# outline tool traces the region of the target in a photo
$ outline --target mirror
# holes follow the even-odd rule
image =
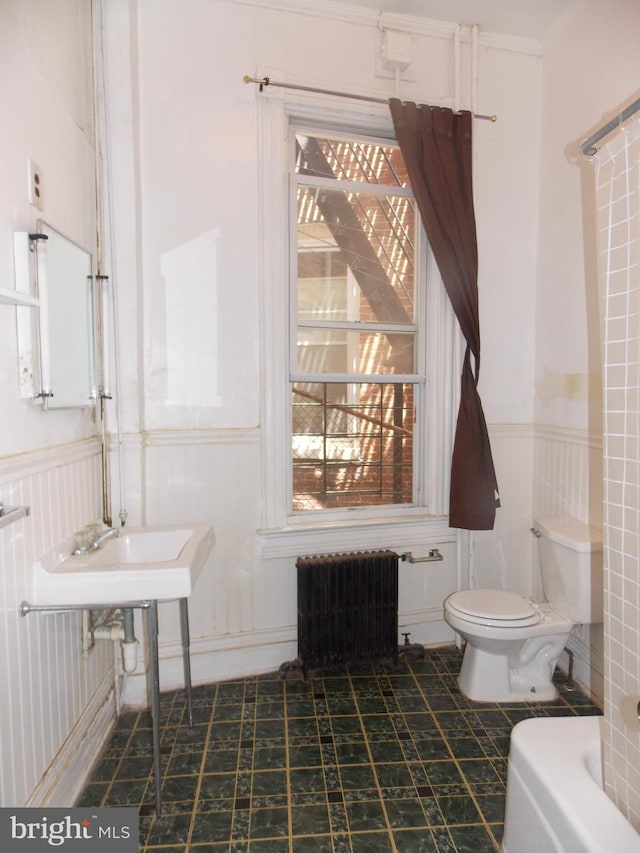
[[[37,398],[45,409],[88,407],[96,404],[97,388],[95,354],[94,285],[91,254],[42,221],[38,221],[36,233],[28,235],[30,268],[35,267],[35,289],[38,300],[37,322],[32,341],[19,320],[21,395]],[[25,365],[25,353],[29,354],[30,370]]]

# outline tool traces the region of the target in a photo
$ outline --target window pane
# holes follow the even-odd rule
[[[358,181],[406,188],[409,184],[405,163],[398,147],[391,144],[333,139],[326,137],[319,137],[298,133],[296,137],[296,170],[298,174],[352,181]]]
[[[308,319],[310,315],[323,320],[335,319],[398,324],[413,324],[415,320],[415,231],[416,219],[415,202],[411,197],[381,196],[301,186],[298,190],[297,241],[298,283],[297,288],[298,320]]]
[[[357,299],[357,287],[353,281],[348,278],[348,270],[337,250],[312,251],[304,250],[298,252],[297,316],[299,322],[310,322],[314,320],[329,321],[346,321],[353,312],[348,306]]]
[[[308,379],[304,383],[292,381],[292,419],[293,511],[407,504],[414,503],[414,470],[413,445],[415,384],[388,382],[391,377],[418,374],[418,318],[415,273],[419,220],[403,159],[396,144],[366,140],[355,141],[297,132],[294,185],[296,194],[295,244],[296,262],[293,278],[292,353],[291,371]],[[321,382],[323,374],[344,375],[347,382]],[[353,382],[358,376],[377,377],[376,382]]]
[[[414,343],[414,335],[401,333],[381,333],[368,331],[319,329],[305,327],[298,330],[297,349],[297,372],[309,374],[335,373],[350,374],[411,374],[415,372]]]
[[[414,413],[414,388],[412,384],[370,383],[295,383],[292,387],[293,428],[292,443],[293,465],[293,510],[298,511],[317,509],[413,503],[413,488],[412,453]]]

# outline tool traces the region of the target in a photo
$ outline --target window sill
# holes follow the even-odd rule
[[[449,527],[448,517],[420,514],[398,515],[364,519],[330,520],[294,524],[281,528],[258,531],[262,558],[295,557],[306,554],[334,553],[342,551],[365,550],[388,548],[401,552],[420,545],[437,544],[456,541],[457,534],[455,529]]]

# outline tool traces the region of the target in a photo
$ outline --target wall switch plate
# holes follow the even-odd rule
[[[28,159],[28,187],[29,203],[35,206],[40,210],[44,210],[43,195],[43,184],[42,171],[38,164],[33,159]]]

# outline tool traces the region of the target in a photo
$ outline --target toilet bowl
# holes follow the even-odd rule
[[[551,701],[557,698],[558,692],[552,681],[555,665],[567,642],[574,622],[547,605],[536,604],[512,592],[482,589],[455,592],[444,601],[445,620],[467,642],[458,679],[459,688],[467,697],[476,701],[504,702]]]
[[[548,601],[537,603],[514,592],[494,589],[471,589],[454,592],[444,600],[444,619],[466,642],[458,683],[463,694],[474,701],[501,702],[553,701],[559,694],[552,680],[557,661],[575,624],[602,621],[602,544],[600,532],[574,519],[537,519],[533,529],[538,541],[543,585]]]

